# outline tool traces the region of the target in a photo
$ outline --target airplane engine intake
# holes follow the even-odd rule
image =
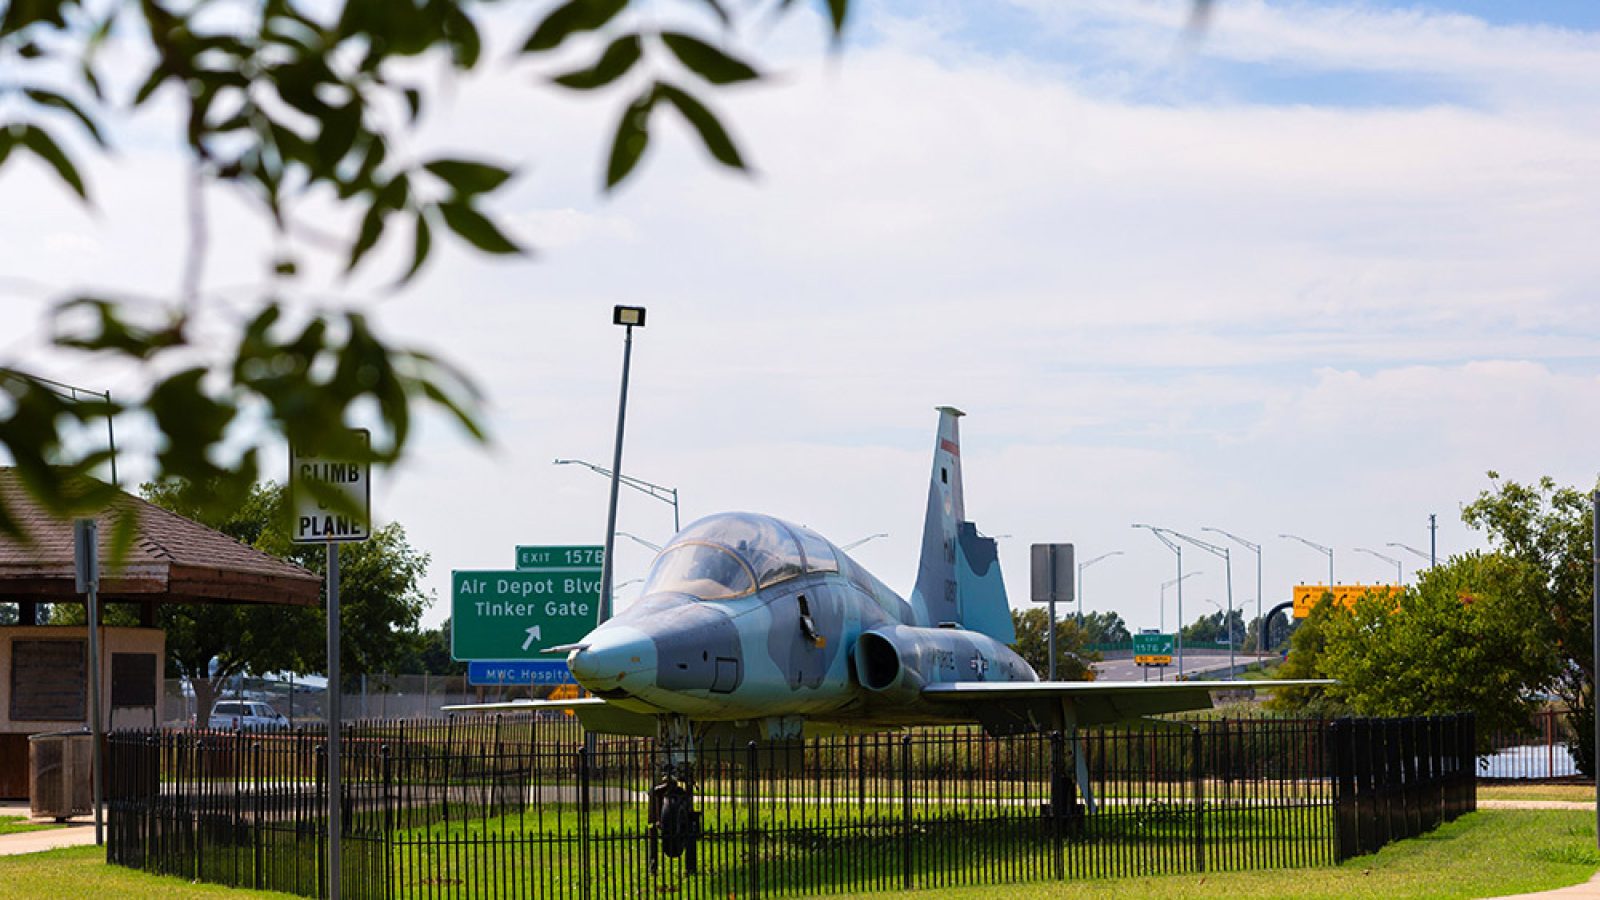
[[[952,682],[996,680],[1033,680],[1031,670],[1007,648],[985,635],[957,628],[927,628],[896,625],[871,630],[860,634],[854,649],[855,674],[864,688],[887,699],[893,697],[916,698],[927,684]]]

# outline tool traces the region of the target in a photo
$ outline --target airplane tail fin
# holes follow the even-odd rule
[[[996,540],[979,534],[974,524],[966,520],[961,472],[958,419],[965,414],[953,407],[941,407],[924,528],[922,550],[912,602],[919,626],[932,627],[951,622],[1009,644],[1016,639],[997,555]]]

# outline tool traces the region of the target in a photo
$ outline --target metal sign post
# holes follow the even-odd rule
[[[1073,578],[1074,568],[1074,545],[1070,543],[1055,544],[1031,544],[1031,571],[1032,601],[1048,603],[1047,653],[1048,659],[1048,680],[1055,681],[1057,676],[1056,621],[1056,602],[1072,603],[1074,596]]]
[[[289,480],[293,515],[292,542],[325,545],[327,554],[326,572],[327,780],[327,898],[339,900],[342,892],[342,716],[340,572],[340,543],[367,540],[371,535],[371,479],[369,463],[301,454],[291,447]],[[328,507],[325,500],[329,491],[341,492],[348,502],[341,507]],[[351,434],[358,443],[370,444],[370,432],[355,429]]]
[[[95,843],[103,847],[103,732],[101,712],[101,664],[100,619],[98,597],[98,575],[97,520],[90,518],[74,520],[74,549],[75,589],[86,596],[86,605],[89,665],[89,717],[92,745],[92,797]]]

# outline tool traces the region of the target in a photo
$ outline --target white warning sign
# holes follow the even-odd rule
[[[289,480],[292,508],[292,540],[296,543],[354,542],[368,540],[371,535],[371,481],[370,464],[363,462],[351,462],[304,454],[291,447]],[[336,491],[350,501],[344,504],[330,502],[329,491]],[[370,433],[363,428],[352,433],[363,443],[370,443]]]

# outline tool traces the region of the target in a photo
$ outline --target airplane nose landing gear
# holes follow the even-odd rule
[[[652,875],[658,868],[658,854],[663,852],[670,858],[684,858],[684,874],[694,875],[697,870],[696,845],[701,832],[701,813],[694,808],[694,766],[695,744],[689,721],[684,716],[670,715],[658,719],[658,751],[661,755],[662,779],[650,789],[647,822],[650,837],[647,846],[647,868]]]

